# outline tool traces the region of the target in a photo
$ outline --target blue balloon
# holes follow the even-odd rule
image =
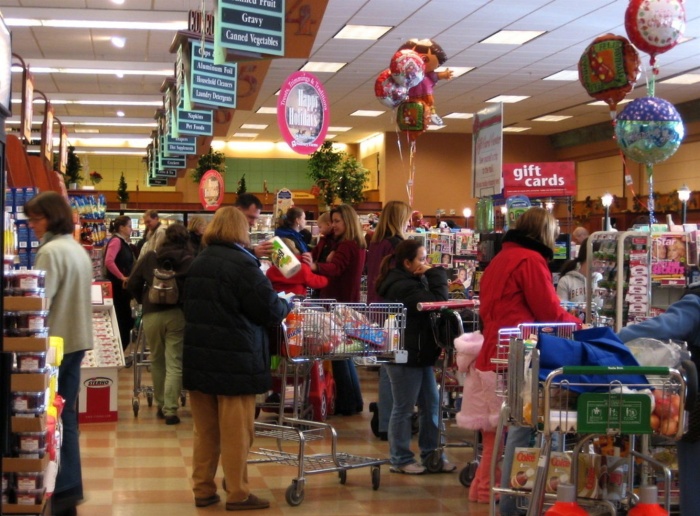
[[[632,101],[617,116],[615,126],[615,134],[618,145],[626,156],[635,161],[649,165],[664,161],[673,155],[679,147],[684,136],[684,127],[682,119],[673,104],[663,99],[655,97],[643,97]]]

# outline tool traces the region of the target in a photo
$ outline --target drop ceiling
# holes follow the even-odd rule
[[[448,55],[447,67],[475,67],[472,71],[449,81],[440,81],[434,91],[438,114],[473,113],[486,107],[486,101],[497,95],[522,95],[530,97],[520,103],[504,105],[504,126],[528,129],[520,134],[548,135],[608,121],[608,106],[590,106],[592,100],[578,81],[555,81],[542,79],[562,71],[575,71],[580,56],[594,38],[607,32],[625,36],[624,16],[628,0],[329,0],[309,60],[348,63],[338,73],[318,73],[330,98],[331,127],[352,128],[341,132],[331,130],[334,142],[357,143],[377,133],[396,131],[393,113],[378,102],[372,89],[377,75],[388,66],[391,57],[401,43],[410,38],[431,38],[440,44]],[[79,150],[88,150],[81,142],[84,137],[150,138],[156,106],[131,106],[127,101],[161,103],[163,75],[124,75],[35,73],[35,88],[52,100],[81,100],[110,101],[107,105],[56,104],[55,114],[68,128],[70,139]],[[176,56],[169,50],[176,32],[164,30],[28,27],[11,27],[14,51],[33,69],[42,67],[113,68],[147,71],[172,70]],[[0,0],[0,10],[5,18],[47,18],[140,21],[186,21],[189,10],[202,10],[202,0],[125,0],[121,6],[107,0]],[[657,95],[677,104],[700,98],[700,85],[666,85],[663,80],[689,73],[700,74],[700,0],[686,0],[687,25],[684,35],[687,40],[658,57]],[[278,89],[285,78],[302,67],[307,59],[273,59],[252,111],[236,110],[226,141],[281,142],[275,114],[256,114],[258,107],[276,107]],[[387,25],[394,27],[377,41],[333,39],[334,35],[347,24]],[[502,29],[546,31],[543,35],[523,45],[488,45],[478,42]],[[628,99],[647,96],[646,81],[650,76],[649,55],[640,52],[644,70]],[[471,133],[472,119],[446,119],[441,132]],[[302,5],[315,0],[286,0],[288,16],[297,16]],[[356,110],[383,110],[383,114],[374,118],[351,116]],[[546,115],[571,116],[561,122],[539,122],[532,119]],[[13,73],[13,98],[20,98],[20,74]],[[125,48],[116,48],[109,42],[114,35],[126,38]],[[240,129],[243,124],[268,125],[265,129]],[[204,1],[206,11],[214,10],[213,0]],[[238,131],[256,136],[234,137]]]

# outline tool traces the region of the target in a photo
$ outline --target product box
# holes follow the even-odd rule
[[[48,351],[50,346],[49,337],[4,337],[3,340],[4,352],[17,352]]]
[[[571,468],[572,460],[570,453],[560,452],[551,452],[550,457],[549,465],[546,478],[545,489],[545,493],[556,493],[559,484],[566,484],[570,483]]]
[[[45,391],[49,385],[49,373],[13,373],[10,380],[11,386],[11,391],[23,391],[34,392]]]
[[[79,423],[106,422],[114,422],[118,420],[117,400],[118,392],[118,369],[114,367],[82,367],[81,372],[81,389],[79,395]]]
[[[536,476],[538,459],[540,452],[540,448],[524,448],[516,447],[515,449],[513,465],[511,470],[510,483],[513,489],[530,490],[533,488]]]
[[[601,456],[596,454],[586,454],[582,453],[578,455],[578,465],[577,496],[579,497],[593,499],[600,499],[602,495],[599,483],[599,479],[601,475]]]
[[[49,463],[49,455],[47,452],[42,458],[38,459],[17,458],[9,457],[3,458],[3,471],[8,472],[41,472],[45,471]]]
[[[47,416],[45,413],[37,417],[11,417],[11,430],[13,433],[34,432],[42,432],[46,430],[47,422]]]
[[[41,297],[19,296],[5,296],[3,302],[4,311],[44,311],[49,309],[49,299]]]

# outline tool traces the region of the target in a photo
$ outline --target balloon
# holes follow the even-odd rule
[[[416,51],[405,49],[397,51],[391,59],[390,68],[394,81],[400,85],[409,89],[421,83],[424,77],[425,71],[425,66],[422,57]]]
[[[604,101],[614,110],[616,106],[632,89],[640,73],[641,65],[638,53],[626,38],[612,34],[607,34],[597,38],[586,48],[578,63],[579,80],[591,97]]]
[[[402,102],[408,98],[408,89],[404,86],[397,84],[392,77],[390,69],[386,69],[380,73],[375,82],[375,94],[380,103],[391,108],[395,108]]]
[[[626,156],[637,162],[649,165],[661,162],[672,156],[677,150],[684,136],[684,126],[680,115],[671,103],[663,99],[655,97],[644,97],[631,101],[616,118],[615,133],[618,145]]]
[[[430,108],[423,100],[402,102],[399,106],[397,112],[397,122],[400,129],[406,133],[411,141],[415,141],[427,128],[430,122]]]
[[[625,12],[625,26],[627,34],[630,40],[636,47],[652,56],[652,64],[656,55],[668,51],[676,45],[683,34],[686,22],[686,15],[683,0],[631,0]]]

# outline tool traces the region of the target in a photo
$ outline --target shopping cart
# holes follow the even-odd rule
[[[338,303],[326,300],[306,300],[294,309],[283,324],[285,357],[283,367],[295,367],[324,360],[336,360],[360,357],[374,357],[376,361],[397,362],[406,362],[406,354],[403,348],[403,335],[405,328],[405,309],[403,304],[386,304]],[[262,447],[251,453],[250,463],[277,463],[297,467],[297,474],[286,492],[286,502],[292,506],[298,506],[304,499],[305,476],[319,473],[338,472],[341,485],[346,483],[348,470],[369,466],[373,490],[378,489],[380,484],[380,465],[387,463],[388,459],[361,456],[338,452],[337,446],[337,434],[333,426],[327,423],[290,417],[285,413],[287,388],[280,391],[280,411],[276,422],[255,422],[256,436],[269,443],[276,442],[276,447]],[[306,454],[306,442],[322,441],[327,445],[330,440],[330,453]],[[294,387],[292,391],[294,396],[292,413],[298,413],[298,407],[305,405],[309,401],[295,398],[308,395]],[[293,446],[293,451],[285,450],[285,446]],[[308,377],[302,381],[308,383]]]

